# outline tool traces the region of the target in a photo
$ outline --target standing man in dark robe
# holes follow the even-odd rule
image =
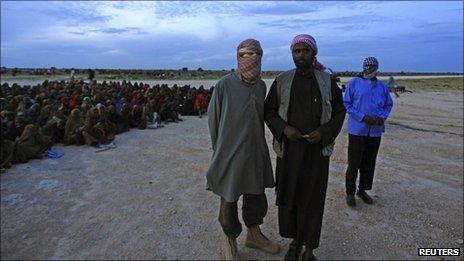
[[[221,78],[216,85],[208,109],[208,121],[212,144],[213,153],[207,175],[207,188],[220,197],[219,221],[225,236],[224,242],[225,260],[239,260],[236,239],[242,231],[242,226],[238,218],[237,201],[243,195],[242,217],[248,229],[245,245],[272,254],[280,253],[280,246],[264,236],[259,227],[262,223],[268,209],[267,200],[264,189],[274,187],[274,181],[268,148],[265,138],[264,125],[264,101],[266,93],[266,84],[260,79],[261,67],[261,60],[263,52],[259,42],[253,39],[247,39],[240,43],[237,49],[238,70]]]
[[[279,232],[282,237],[293,239],[285,256],[286,260],[297,260],[304,244],[303,260],[314,260],[313,250],[319,246],[319,242],[328,180],[329,158],[333,151],[334,141],[341,129],[345,115],[341,91],[328,73],[323,72],[324,68],[315,58],[318,51],[315,39],[309,35],[303,34],[295,37],[292,41],[291,48],[293,58],[296,68],[278,75],[273,83],[265,101],[265,120],[274,137],[273,146],[277,154],[276,175],[276,185],[279,227]]]
[[[389,92],[389,88],[382,81],[377,79],[377,72],[379,65],[378,60],[374,57],[366,57],[363,62],[363,72],[349,81],[343,98],[344,104],[348,113],[348,131],[349,135],[348,146],[348,167],[346,173],[346,201],[349,206],[354,207],[356,203],[354,196],[356,189],[356,181],[359,171],[360,177],[357,195],[367,204],[372,204],[373,201],[366,191],[371,189],[373,181],[377,155],[381,141],[381,136],[385,129],[384,123],[387,119],[393,106],[393,102]]]

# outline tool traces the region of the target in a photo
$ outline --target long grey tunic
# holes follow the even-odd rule
[[[215,86],[208,109],[208,119],[213,151],[209,169],[206,175],[207,181],[207,188],[223,198],[228,202],[235,202],[242,194],[264,194],[264,188],[274,187],[274,181],[271,163],[264,130],[264,101],[266,93],[266,85],[261,79],[255,85],[249,85],[241,81],[237,73],[231,73],[221,78]]]

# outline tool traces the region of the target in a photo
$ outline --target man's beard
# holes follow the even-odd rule
[[[311,58],[307,60],[297,60],[293,59],[294,63],[297,68],[303,68],[301,69],[311,68],[313,67],[314,59],[314,57]]]
[[[314,60],[310,61],[300,62],[294,61],[296,68],[299,73],[303,74],[303,75],[313,71],[314,67],[313,66],[313,62]]]

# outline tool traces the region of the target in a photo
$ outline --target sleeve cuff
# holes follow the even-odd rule
[[[358,113],[356,114],[355,114],[357,118],[358,121],[361,122],[362,122],[364,118],[366,115],[362,113]]]
[[[321,127],[316,130],[317,131],[319,132],[321,136],[321,140],[320,141],[323,147],[325,146],[329,143],[328,140],[329,139],[327,131],[323,131],[325,130]]]

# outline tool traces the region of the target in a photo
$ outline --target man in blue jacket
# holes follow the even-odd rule
[[[381,140],[381,136],[385,129],[384,123],[388,117],[393,106],[393,102],[389,93],[389,88],[381,81],[376,78],[379,64],[376,58],[372,57],[364,58],[363,67],[363,72],[348,82],[343,101],[348,114],[348,131],[349,135],[348,156],[348,167],[346,173],[346,201],[349,206],[354,207],[356,203],[354,195],[356,191],[356,182],[358,171],[360,172],[360,178],[357,194],[366,204],[372,204],[374,200],[365,192],[372,188],[376,159]]]

